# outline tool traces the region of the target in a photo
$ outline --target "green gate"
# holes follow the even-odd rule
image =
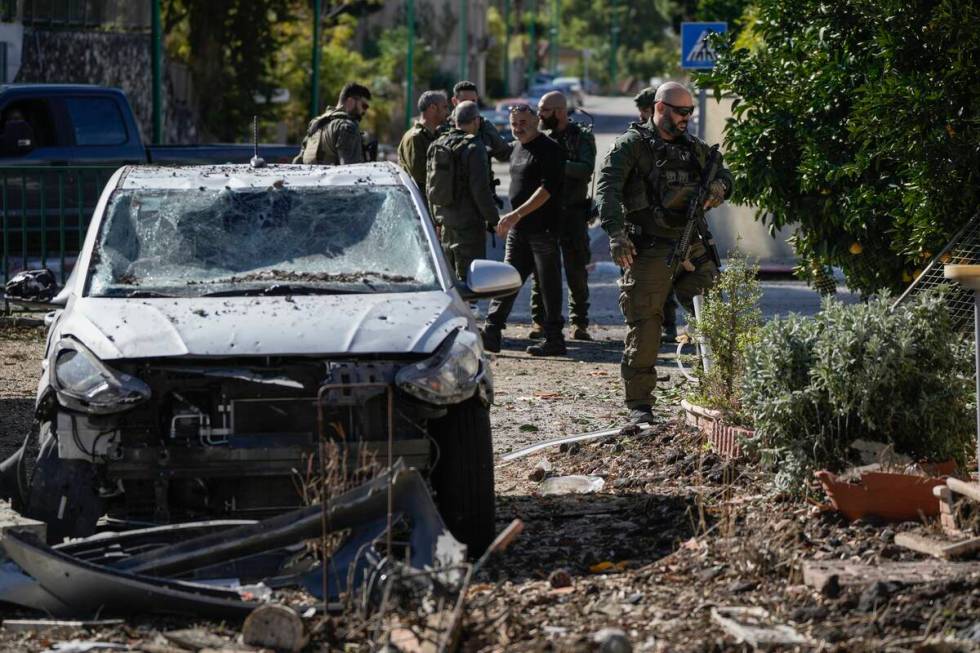
[[[51,267],[64,284],[81,247],[89,221],[107,180],[117,170],[118,166],[0,166],[0,198],[2,245],[2,275],[4,283],[15,273],[22,270]]]

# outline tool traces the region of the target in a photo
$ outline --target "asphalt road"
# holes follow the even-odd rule
[[[618,306],[618,269],[609,261],[607,240],[601,229],[597,227],[591,230],[593,258],[593,268],[590,272],[590,317],[595,324],[620,325],[623,319]],[[597,145],[597,169],[616,137],[624,131],[630,122],[637,119],[631,97],[587,96],[585,108],[594,118],[593,128]],[[790,313],[813,314],[820,309],[820,297],[804,283],[796,281],[763,281],[762,311],[766,319]],[[530,283],[526,283],[518,298],[509,321],[519,324],[530,324],[529,301]],[[505,196],[511,180],[507,164],[494,162],[495,175],[502,181],[497,191]],[[504,252],[502,241],[488,238],[488,258],[503,260]],[[848,303],[857,301],[857,297],[842,287],[838,297]],[[574,119],[588,124],[587,116],[577,115]],[[567,295],[563,309],[567,318]],[[485,313],[486,303],[480,309]],[[510,205],[505,199],[506,209]]]

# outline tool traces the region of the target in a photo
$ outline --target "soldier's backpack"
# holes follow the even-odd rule
[[[430,205],[448,207],[454,205],[461,195],[463,183],[461,153],[469,141],[469,135],[452,132],[440,137],[430,145],[427,151],[426,172],[426,192]]]
[[[309,123],[307,132],[301,144],[298,155],[292,161],[293,164],[302,164],[305,151],[309,145],[319,148],[320,143],[318,133],[322,129],[335,119],[348,117],[345,111],[333,108],[328,110],[323,114],[315,118]],[[311,138],[316,139],[311,143]]]

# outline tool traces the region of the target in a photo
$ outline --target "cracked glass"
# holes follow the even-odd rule
[[[88,275],[87,295],[99,297],[205,296],[210,295],[266,294],[408,292],[439,289],[436,267],[408,191],[396,186],[291,187],[280,184],[264,189],[140,189],[116,191],[111,198],[99,232]]]

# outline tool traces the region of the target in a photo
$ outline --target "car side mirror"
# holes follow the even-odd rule
[[[502,262],[478,259],[472,262],[467,277],[466,283],[459,288],[460,294],[465,301],[470,301],[481,299],[503,297],[516,293],[522,285],[522,281],[518,272],[511,264]]]
[[[46,305],[52,304],[60,289],[56,281],[54,273],[49,269],[23,271],[18,273],[7,282],[4,287],[5,299],[17,303],[39,304]]]

